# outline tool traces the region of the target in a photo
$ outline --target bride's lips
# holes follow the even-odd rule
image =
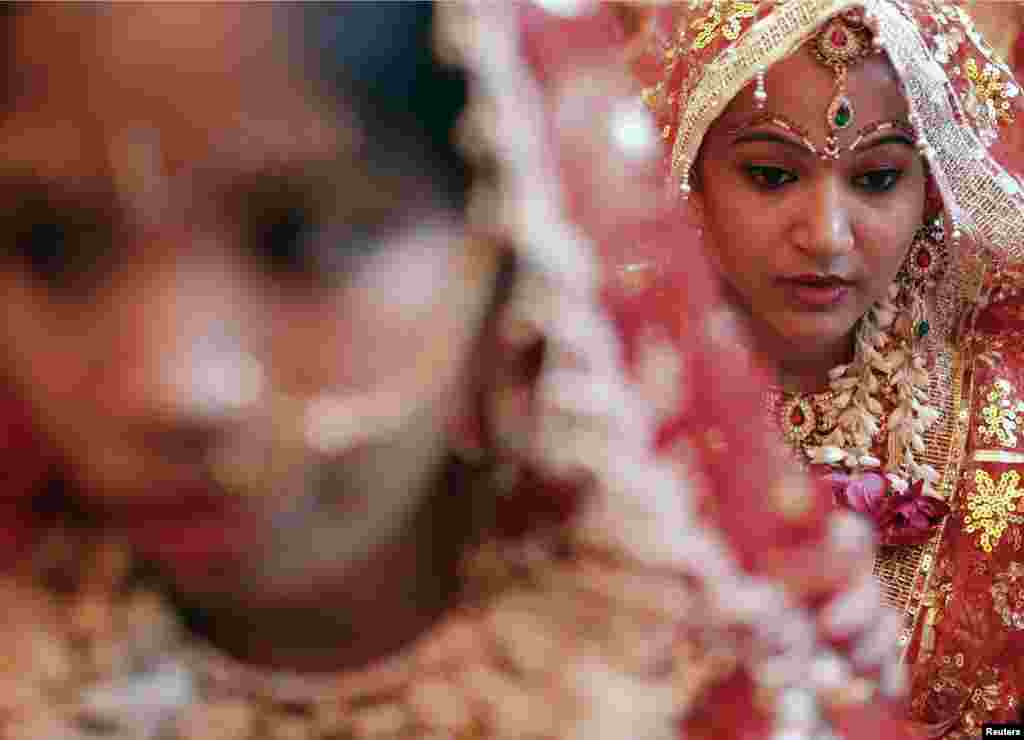
[[[838,276],[828,275],[802,274],[780,278],[779,282],[785,290],[791,301],[804,308],[814,310],[826,310],[838,306],[848,295],[853,285],[852,281]]]
[[[209,567],[215,560],[236,559],[244,554],[246,544],[255,532],[251,524],[253,513],[238,496],[232,495],[213,482],[191,480],[176,482],[162,482],[148,490],[138,492],[135,497],[108,503],[105,513],[109,524],[123,532],[126,539],[142,554],[176,566]]]

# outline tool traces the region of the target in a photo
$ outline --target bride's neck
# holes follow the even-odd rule
[[[731,288],[727,281],[722,281],[723,297],[745,332],[754,354],[777,379],[777,386],[787,393],[819,393],[829,390],[829,374],[835,367],[852,362],[854,358],[856,325],[844,335],[832,340],[808,340],[794,341],[780,334],[769,322],[757,319],[747,302]]]
[[[808,343],[794,343],[769,332],[755,333],[755,343],[760,353],[777,372],[778,383],[782,390],[789,393],[816,393],[829,390],[829,372],[836,367],[851,362],[854,354],[853,332],[832,342]]]
[[[452,496],[447,486],[462,483],[457,472],[445,471],[437,491],[427,499],[405,533],[358,564],[309,562],[309,583],[278,604],[253,604],[225,594],[196,603],[177,597],[190,629],[243,663],[272,669],[317,673],[359,669],[413,641],[449,610],[458,595],[458,564],[470,532],[463,496]]]

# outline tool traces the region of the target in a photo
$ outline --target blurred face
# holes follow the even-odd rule
[[[853,327],[875,301],[885,296],[923,220],[926,174],[907,122],[908,111],[894,72],[883,56],[873,55],[850,69],[848,91],[855,113],[853,124],[838,134],[840,156],[836,161],[821,157],[828,133],[825,113],[834,94],[834,75],[803,49],[770,69],[764,80],[768,98],[765,111],[755,109],[752,85],[736,98],[710,129],[704,141],[693,202],[728,292],[751,321],[753,331],[784,352],[814,352],[847,340]]]
[[[167,561],[180,573],[203,574],[215,563],[244,582],[276,564],[283,579],[291,563],[283,553],[330,547],[335,558],[354,559],[395,534],[426,494],[448,447],[448,421],[465,407],[476,369],[471,361],[494,280],[494,255],[466,248],[454,219],[411,163],[402,172],[376,166],[373,133],[301,81],[313,76],[284,64],[275,9],[260,5],[136,5],[96,10],[32,6],[16,17],[14,66],[21,83],[0,113],[1,293],[0,351],[8,377],[33,404],[46,431],[66,455],[95,505],[148,552]],[[330,527],[330,538],[310,536],[309,519]],[[314,415],[307,400],[329,398]]]

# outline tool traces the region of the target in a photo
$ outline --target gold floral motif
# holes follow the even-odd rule
[[[1018,561],[1010,562],[1008,570],[996,576],[994,585],[990,589],[993,599],[994,610],[1000,617],[1005,625],[1015,630],[1024,630],[1024,564]]]
[[[1021,475],[1014,470],[1003,473],[997,484],[986,471],[977,470],[974,477],[976,490],[967,495],[966,505],[968,513],[964,520],[966,533],[980,532],[979,545],[985,552],[990,553],[999,542],[1010,523],[1022,521],[1020,517],[1014,515],[1018,502],[1024,492],[1017,488]]]
[[[987,405],[982,408],[982,416],[986,425],[978,427],[978,433],[987,444],[996,441],[1004,447],[1015,447],[1017,443],[1018,414],[1024,413],[1024,402],[1013,398],[1014,386],[1005,379],[996,379],[986,397]]]
[[[953,733],[948,736],[958,738],[981,737],[982,726],[992,721],[994,712],[998,709],[1001,700],[1007,693],[1005,685],[998,678],[998,672],[994,668],[986,672],[990,674],[990,683],[983,683],[979,682],[971,693],[970,706],[964,713],[962,724],[965,733]]]
[[[741,20],[755,17],[759,0],[714,0],[710,12],[702,18],[697,18],[690,27],[698,32],[692,46],[694,50],[702,50],[712,43],[720,31],[723,37],[730,41],[737,40],[741,31]]]
[[[990,63],[985,65],[983,70],[979,68],[978,61],[973,57],[967,59],[964,65],[964,72],[968,80],[972,81],[974,94],[979,104],[987,110],[989,119],[994,122],[1004,125],[1008,125],[1014,123],[1014,116],[1010,98],[1014,96],[1014,90],[1013,83],[1003,79],[999,68]]]
[[[641,100],[647,108],[653,112],[656,110],[657,103],[660,96],[662,84],[660,84],[644,88],[641,92]]]
[[[990,667],[979,670],[972,676],[962,676],[962,669],[956,668],[944,659],[944,663],[938,670],[929,692],[919,692],[912,701],[912,713],[918,717],[922,714],[926,705],[936,698],[944,702],[964,702],[960,720],[944,737],[961,740],[981,736],[981,725],[994,721],[1004,705],[1012,710],[1013,706],[1007,698],[1010,693],[1006,681],[1001,677],[999,669]]]
[[[975,689],[972,695],[972,703],[988,712],[992,712],[998,707],[1000,699],[1003,693],[999,683],[994,683],[981,686]]]
[[[947,654],[937,663],[937,668],[929,692],[917,692],[912,701],[912,712],[916,715],[920,714],[930,699],[929,694],[947,701],[961,701],[969,699],[971,695],[971,686],[967,683],[970,679],[962,675],[962,669],[956,668]]]

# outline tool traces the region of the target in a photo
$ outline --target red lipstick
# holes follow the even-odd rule
[[[245,504],[212,482],[192,480],[162,483],[132,499],[109,504],[106,512],[109,523],[123,531],[127,539],[143,554],[174,565],[207,567],[215,560],[240,556],[253,532],[251,525],[252,513]]]

